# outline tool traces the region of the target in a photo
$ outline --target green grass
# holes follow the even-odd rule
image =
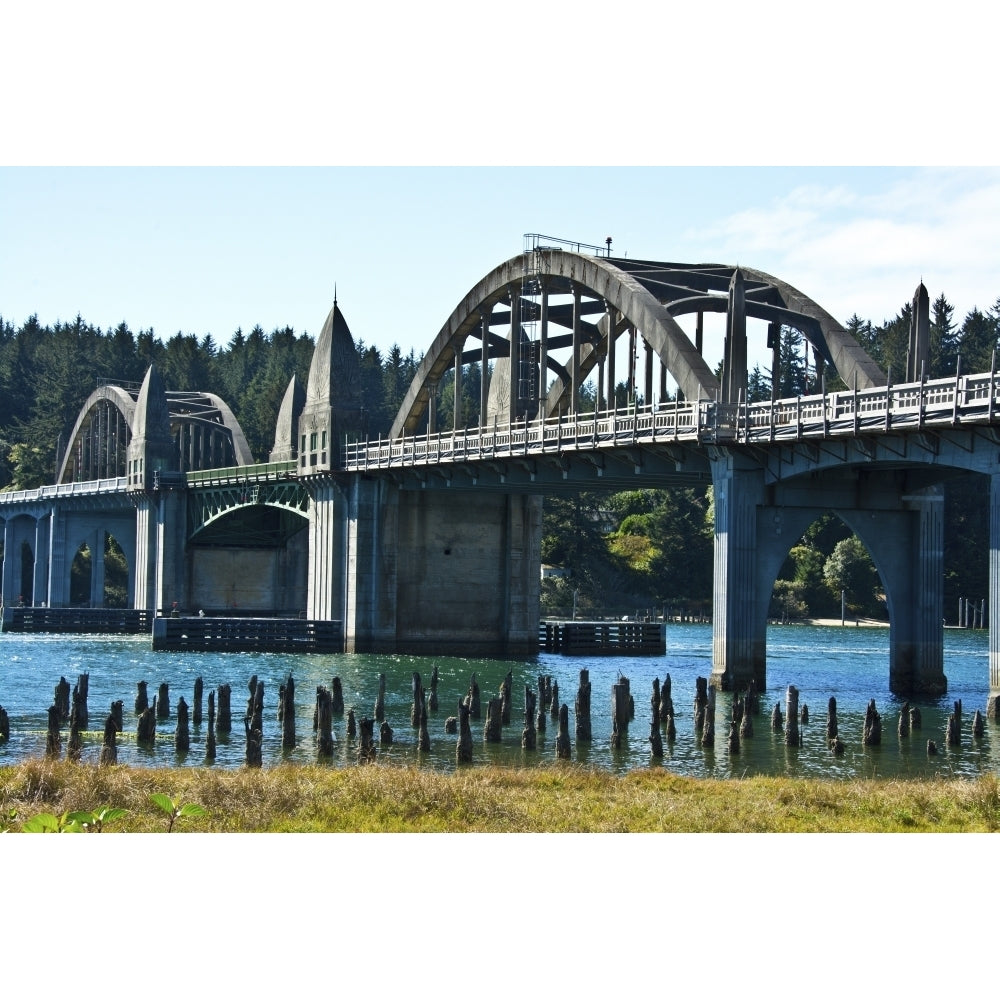
[[[178,817],[174,832],[601,832],[731,832],[991,832],[1000,828],[1000,783],[993,774],[971,779],[829,781],[761,776],[727,780],[680,777],[660,768],[618,776],[569,764],[527,769],[474,767],[447,773],[377,764],[342,768],[290,765],[261,769],[93,767],[60,760],[36,759],[0,768],[0,823],[13,833],[34,816],[120,807],[127,813],[104,827],[106,832],[166,832],[168,817],[149,797],[155,793],[205,808],[205,814]]]

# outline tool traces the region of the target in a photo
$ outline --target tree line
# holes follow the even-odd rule
[[[224,346],[210,336],[179,333],[162,341],[151,328],[134,333],[125,322],[104,332],[78,316],[71,322],[42,325],[34,315],[18,327],[0,316],[0,489],[24,489],[52,483],[61,450],[87,397],[102,383],[138,385],[154,362],[168,391],[214,391],[232,407],[256,460],[265,462],[271,450],[278,410],[292,374],[305,386],[315,344],[314,337],[290,328],[237,330]],[[694,611],[710,609],[712,593],[712,490],[675,489],[630,491],[618,494],[587,492],[571,498],[547,497],[544,506],[542,559],[567,573],[542,585],[546,609],[560,612],[575,603],[582,609],[682,607]],[[772,614],[791,617],[839,614],[841,589],[848,591],[854,614],[884,614],[877,575],[866,552],[840,520],[831,515],[818,520],[792,548],[772,597]],[[971,472],[950,479],[945,490],[945,608],[956,607],[960,596],[977,600],[988,595],[988,524],[985,480]],[[1000,337],[1000,297],[985,313],[974,307],[959,325],[944,294],[931,305],[929,378],[990,369]],[[363,436],[385,437],[422,360],[412,350],[406,354],[395,343],[388,351],[358,341]],[[835,377],[828,378],[796,330],[781,328],[775,370],[779,398],[847,388]],[[912,306],[907,302],[895,317],[877,325],[853,315],[845,326],[866,350],[898,382],[905,370]],[[482,373],[476,364],[466,367],[462,382],[463,423],[478,424]],[[452,425],[454,377],[448,372],[439,385],[438,426]],[[770,399],[772,371],[755,366],[747,379],[750,400]],[[597,403],[592,384],[584,385],[579,409],[586,411]],[[616,401],[624,406],[628,390],[622,382],[615,389]]]

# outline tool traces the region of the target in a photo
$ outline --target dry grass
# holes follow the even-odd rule
[[[343,768],[283,765],[263,770],[198,768],[144,769],[122,766],[99,768],[40,758],[0,768],[0,817],[8,830],[18,831],[24,821],[42,812],[56,814],[115,805],[129,811],[108,830],[162,833],[167,817],[148,800],[152,792],[164,792],[176,801],[196,803],[207,809],[207,816],[179,819],[175,830],[205,832],[707,832],[892,832],[925,831],[986,832],[1000,829],[1000,783],[992,774],[973,780],[908,781],[867,779],[842,782],[764,777],[730,780],[682,778],[661,769],[618,776],[568,765],[529,769],[463,768],[452,774],[379,765]]]

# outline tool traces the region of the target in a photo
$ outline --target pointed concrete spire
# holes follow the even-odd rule
[[[176,468],[176,450],[170,427],[170,415],[164,386],[155,365],[151,364],[143,381],[136,403],[131,438],[128,448],[128,485],[130,489],[151,489],[155,473],[170,472]]]
[[[268,460],[273,463],[293,460],[296,456],[297,450],[296,434],[298,423],[305,401],[305,392],[296,375],[293,375],[285,392],[278,414],[274,444]]]

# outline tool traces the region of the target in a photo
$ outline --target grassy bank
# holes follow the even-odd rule
[[[102,768],[38,759],[0,768],[0,819],[7,830],[17,832],[32,816],[117,807],[127,811],[104,827],[107,832],[166,832],[169,817],[149,799],[151,794],[166,794],[178,804],[191,803],[204,808],[204,815],[178,817],[177,832],[590,832],[613,833],[638,832],[987,832],[1000,829],[1000,782],[991,774],[972,780],[913,781],[862,779],[847,782],[763,777],[728,780],[683,778],[661,768],[621,776],[559,765],[520,770],[473,767],[449,774],[377,765],[342,768],[285,765],[261,770],[196,768],[144,769],[121,766]]]

